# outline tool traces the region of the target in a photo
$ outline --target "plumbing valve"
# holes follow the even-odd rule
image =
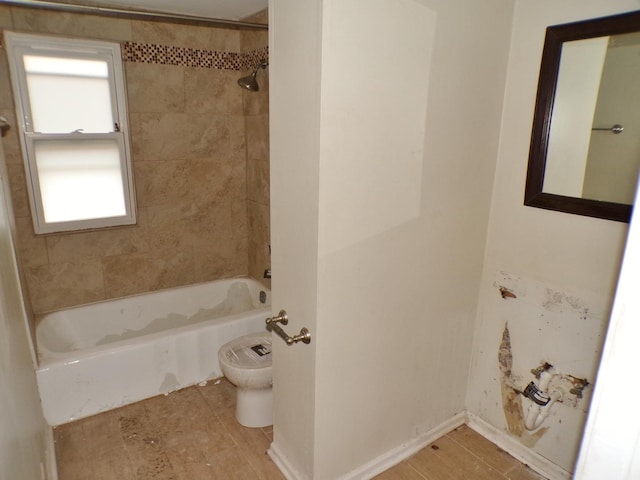
[[[524,390],[523,394],[528,398],[538,405],[542,406],[546,406],[550,400],[550,396],[544,392],[539,389],[533,381],[531,381]]]

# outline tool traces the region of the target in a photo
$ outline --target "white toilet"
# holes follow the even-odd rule
[[[218,352],[219,363],[224,376],[237,387],[236,419],[242,425],[248,427],[264,427],[272,424],[273,414],[271,332],[264,332],[239,337],[223,345]]]

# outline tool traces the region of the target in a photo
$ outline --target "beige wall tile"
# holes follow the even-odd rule
[[[240,37],[241,45],[241,52],[247,52],[261,48],[268,45],[268,30],[260,30],[256,29],[254,30],[243,30]],[[268,24],[268,10],[266,9],[244,19],[244,20],[251,23]]]
[[[132,21],[132,31],[133,41],[140,43],[148,43],[198,49],[239,52],[240,33],[236,30],[214,28],[210,27],[163,23],[161,22]]]
[[[221,115],[226,114],[242,115],[242,90],[237,84],[237,79],[241,76],[235,71],[210,69],[184,68],[186,106],[185,111],[189,113]]]
[[[104,284],[107,298],[114,298],[168,288],[193,283],[194,269],[193,251],[180,251],[167,250],[163,251],[103,258],[102,263],[104,270]]]
[[[80,260],[99,259],[103,257],[133,253],[147,252],[150,248],[143,230],[137,226],[131,226],[86,232],[67,234],[48,235],[46,239],[49,261],[53,263],[71,262]]]
[[[137,204],[141,207],[165,205],[169,205],[187,201],[190,194],[189,189],[190,163],[185,161],[149,162],[142,161],[134,163],[134,173],[136,181],[136,192]]]
[[[171,250],[175,252],[189,252],[193,250],[194,236],[192,232],[193,222],[179,221],[172,225],[171,228],[149,228],[148,231],[149,244],[152,252]]]
[[[8,164],[7,168],[11,191],[11,195],[14,213],[15,218],[28,217],[31,222],[29,202],[26,186],[24,169],[22,164]]]
[[[184,67],[169,65],[125,62],[128,104],[129,111],[133,113],[154,112],[179,112],[184,111],[185,99]]]
[[[209,45],[209,49],[217,51],[234,52],[240,52],[240,38],[241,32],[238,30],[232,29],[212,28],[210,32],[211,36]]]
[[[29,267],[43,265],[47,265],[49,261],[45,239],[42,235],[35,235],[31,217],[20,217],[16,219],[17,242],[19,250],[20,258],[23,267]]]
[[[0,114],[6,118],[10,124],[10,128],[2,139],[5,160],[7,164],[18,164],[22,165],[23,161],[18,133],[18,129],[15,111],[12,109],[1,109]]]
[[[264,24],[268,24],[268,9],[265,9],[261,11],[244,18],[243,20],[247,22],[254,23]],[[242,32],[245,33],[247,32]]]
[[[12,92],[11,82],[10,78],[8,62],[5,49],[0,49],[0,109],[9,110],[13,110],[14,106]],[[0,22],[2,21],[2,17],[0,15]]]
[[[146,208],[146,212],[144,216],[144,220],[140,220],[141,225],[148,229],[155,229],[170,228],[177,223],[184,221],[193,221],[197,222],[201,220],[201,216],[206,217],[209,212],[201,212],[193,201],[183,202],[157,206],[153,205]]]
[[[12,7],[13,22],[15,29],[33,33],[52,34],[85,38],[121,41],[131,40],[132,36],[131,29],[131,21],[124,19],[92,15],[58,12],[53,12],[49,10],[30,8]]]
[[[228,117],[229,132],[230,138],[229,137],[230,142],[229,146],[230,150],[230,156],[240,161],[244,162],[247,154],[246,141],[245,120],[244,116],[234,115]]]
[[[269,250],[270,240],[270,212],[268,206],[249,201],[248,204],[248,236],[249,240],[248,249],[248,261],[249,275],[259,280],[270,289],[270,280],[264,279],[263,274],[265,269],[271,268],[271,262]]]
[[[129,130],[130,152],[131,150],[132,161],[139,161],[143,160],[141,125],[141,115],[130,111],[128,116]],[[134,179],[134,185],[135,183],[135,177]]]
[[[245,115],[264,115],[268,114],[268,99],[269,83],[268,66],[266,70],[261,70],[261,74],[259,74],[258,81],[260,88],[259,92],[250,92],[246,90],[243,93],[243,106]]]
[[[269,107],[269,68],[259,71],[258,82],[260,86],[260,92],[253,92],[243,91],[243,109],[245,116],[245,127],[247,158],[247,192],[248,232],[248,263],[249,275],[261,281],[267,288],[271,288],[271,281],[263,278],[264,270],[271,267],[268,246],[270,242],[270,223],[269,200],[270,195],[269,162],[269,134],[268,129],[269,121],[268,117]],[[241,36],[241,51],[249,52],[268,45],[268,31],[244,31]],[[265,10],[247,20],[259,23],[268,23],[268,12]]]
[[[260,49],[268,45],[268,30],[248,30],[242,32],[241,37],[241,52],[249,52]],[[258,23],[263,23],[261,22],[255,22]]]
[[[229,150],[229,135],[228,118],[224,116],[196,115],[170,113],[166,114],[149,114],[141,115],[142,148],[142,158],[146,160],[166,160],[211,159],[226,155]]]
[[[264,159],[268,158],[269,152],[269,127],[268,123],[263,116],[248,116],[245,121],[247,148],[247,158],[252,159]]]
[[[11,12],[11,7],[2,5],[0,5],[0,28],[6,28],[8,29],[13,27]]]
[[[249,200],[268,206],[270,201],[270,180],[269,176],[270,172],[269,160],[265,159],[247,159],[247,195]]]
[[[247,234],[246,205],[243,201],[239,202],[224,201],[217,205],[211,222],[200,225],[195,237],[196,241],[194,245],[196,257],[199,261],[196,265],[196,275],[197,281],[203,281],[240,275],[246,275],[248,267],[247,262]]]
[[[189,190],[195,202],[201,208],[207,208],[207,206],[226,199],[244,199],[246,184],[246,166],[242,163],[198,161],[190,162],[191,170],[191,175],[189,178]]]
[[[90,260],[92,261],[44,265],[26,268],[26,278],[32,301],[34,313],[41,313],[70,306],[79,305],[104,299],[105,293],[102,274],[102,266],[100,260]]]
[[[20,147],[16,128],[12,129],[4,142],[15,213],[19,221],[19,247],[23,253],[27,282],[35,311],[40,312],[93,301],[248,273],[249,222],[247,216],[247,180],[245,116],[247,104],[254,114],[266,111],[268,99],[266,90],[247,102],[236,82],[241,72],[129,63],[125,66],[129,101],[129,135],[134,163],[134,178],[138,209],[138,226],[67,234],[33,235]],[[231,52],[240,52],[240,31],[105,18],[15,7],[16,29],[53,34],[153,43]],[[12,97],[7,92],[6,60],[0,59],[0,110],[15,125]],[[254,183],[260,190],[253,197],[265,200],[265,163],[253,172]],[[265,142],[265,130],[253,119],[253,137]],[[0,6],[0,26],[11,20],[8,8]],[[252,149],[263,154],[269,149],[263,144]],[[268,80],[262,71],[262,86]]]

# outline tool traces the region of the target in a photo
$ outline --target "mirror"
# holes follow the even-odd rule
[[[534,117],[525,192],[525,205],[623,222],[629,222],[640,164],[640,11],[614,16],[548,27],[545,38]]]

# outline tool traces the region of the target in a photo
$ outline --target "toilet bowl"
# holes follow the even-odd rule
[[[241,425],[248,427],[264,427],[272,424],[273,412],[272,387],[272,376],[271,333],[265,332],[239,337],[223,345],[218,352],[219,363],[223,374],[237,389],[236,418]]]

